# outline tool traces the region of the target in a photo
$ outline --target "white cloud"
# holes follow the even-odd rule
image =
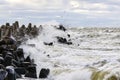
[[[72,19],[76,18],[70,15],[78,15],[78,19],[80,17],[88,17],[92,19],[93,18],[97,18],[99,19],[100,17],[105,18],[105,17],[113,19],[113,18],[115,19],[120,17],[119,15],[120,11],[120,6],[118,5],[120,0],[98,0],[80,0],[2,0],[0,1],[5,1],[0,3],[0,17],[7,18],[8,17],[15,18],[13,17],[20,19],[25,19],[24,15],[25,16],[30,18],[28,19],[35,18],[37,19],[42,18],[46,18],[46,17],[43,16],[47,16],[47,18],[52,18],[51,17],[51,15],[47,14],[43,14],[45,13],[49,13],[54,15],[58,18],[61,18],[59,17],[64,16],[68,19],[69,16]],[[111,4],[111,2],[114,2],[118,4]],[[65,15],[64,13],[65,11]],[[119,17],[116,17],[117,16]],[[27,18],[26,19],[27,21]]]
[[[91,12],[88,10],[84,10],[76,9],[74,10],[73,11],[73,12],[83,14],[87,14]]]
[[[76,1],[70,1],[70,4],[74,7],[72,8],[76,8],[80,7],[80,4]]]
[[[113,6],[103,3],[94,3],[86,1],[78,0],[5,0],[6,4],[5,4],[2,6],[8,5],[8,7],[6,7],[7,8],[0,6],[0,9],[1,7],[3,11],[5,10],[9,11],[8,12],[9,14],[22,12],[36,13],[49,12],[70,12],[80,14],[96,16],[104,16],[109,15],[111,14],[112,16],[112,11],[107,10],[112,7],[113,7]],[[8,8],[9,7],[10,9],[11,10],[7,10]]]
[[[109,11],[104,10],[106,11],[103,10],[83,10],[85,9],[81,10],[79,9],[75,9],[69,12],[71,12],[81,14],[92,16],[107,16],[111,14],[111,12]]]
[[[46,0],[6,0],[6,1],[10,6],[14,8],[14,7],[21,8],[19,7],[26,8],[35,8],[33,9],[37,8],[35,9],[43,7],[46,5],[46,2],[47,4]]]
[[[69,5],[69,7],[67,11],[70,12],[81,14],[83,14],[91,16],[91,15],[94,16],[103,16],[111,14],[111,11],[108,10],[110,6],[108,4],[102,3],[91,3],[86,1],[74,0],[70,0]]]
[[[45,11],[49,10],[58,11],[67,11],[80,12],[85,13],[89,12],[88,13],[92,10],[93,11],[98,11],[96,12],[101,13],[102,13],[101,11],[106,11],[104,10],[108,11],[109,8],[113,6],[103,3],[91,3],[86,1],[76,0],[5,0],[7,5],[12,9],[17,9],[30,10],[34,10]],[[99,11],[100,9],[100,12],[98,12]]]
[[[8,11],[9,14],[10,14],[9,12],[11,12],[11,13],[16,11],[20,12],[18,11],[23,12],[37,13],[48,12],[71,12],[79,14],[91,15],[96,16],[96,15],[99,16],[113,15],[116,12],[114,12],[109,9],[116,8],[114,9],[119,9],[119,6],[112,5],[104,3],[100,2],[102,3],[96,3],[90,2],[86,0],[5,0],[6,4],[5,4],[2,6],[0,6],[0,9],[4,11],[6,10]],[[7,9],[9,8],[8,7],[11,9],[7,10]],[[3,7],[5,6],[7,5],[7,7]],[[8,10],[12,10],[10,11]],[[119,11],[118,12],[119,14]]]
[[[101,3],[85,3],[84,7],[90,9],[108,9],[108,5]]]
[[[99,9],[97,10],[102,9],[108,9],[109,6],[107,4],[101,3],[91,3],[84,1],[75,0],[71,0],[70,3],[71,6],[73,6],[73,8],[77,8],[81,9],[79,8],[86,9]]]
[[[6,1],[10,7],[14,8],[18,8],[19,10],[19,8],[24,9],[63,9],[64,5],[63,3],[65,3],[63,1],[65,0],[6,0]]]

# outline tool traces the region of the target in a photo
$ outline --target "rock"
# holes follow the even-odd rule
[[[26,68],[32,64],[29,62],[22,62],[22,66],[25,68]]]
[[[7,73],[8,71],[7,80],[16,80],[16,75],[14,69],[15,68],[7,67],[6,68]]]
[[[26,72],[26,69],[23,67],[17,67],[19,68],[15,68],[15,71],[17,75],[21,76],[23,73],[23,76]]]
[[[5,36],[10,37],[12,36],[12,28],[11,27],[7,27],[4,37],[7,37]]]
[[[48,69],[42,68],[39,75],[39,78],[47,78],[48,74],[49,76],[50,70]]]
[[[4,40],[0,40],[0,46],[5,45],[6,44]]]
[[[50,57],[49,53],[47,56],[48,57]]]
[[[59,25],[59,28],[56,28],[64,31],[66,31],[66,29],[63,25]]]
[[[5,61],[4,65],[7,66],[11,66],[12,65],[12,61],[13,57],[9,55],[6,55],[5,57]]]
[[[2,57],[0,57],[0,64],[4,64],[4,58]]]
[[[31,62],[31,60],[30,56],[27,56],[26,60],[25,58],[25,62]]]
[[[17,78],[22,78],[22,75],[25,75],[26,71],[26,69],[22,67],[17,67],[19,68],[15,68],[16,79]]]
[[[6,45],[12,45],[16,43],[16,41],[11,38],[7,36],[6,36],[2,39],[4,40],[0,42],[4,43],[4,41]]]
[[[15,25],[18,29],[19,27],[19,22],[17,21],[15,21]]]
[[[24,53],[22,48],[18,48],[17,51],[17,55],[20,57],[24,57]]]
[[[70,39],[70,34],[68,34],[67,35]]]
[[[25,74],[25,77],[36,78],[37,78],[36,71],[36,64],[34,64],[34,60],[31,59],[29,55],[25,60],[24,56],[24,53],[22,48],[17,48],[21,45],[22,41],[25,42],[25,39],[29,39],[27,38],[26,37],[26,36],[30,38],[32,37],[32,38],[36,37],[39,33],[39,29],[41,31],[43,27],[41,25],[38,29],[35,24],[32,28],[32,24],[30,23],[29,22],[27,29],[24,24],[20,27],[19,28],[19,23],[18,21],[14,21],[16,22],[11,25],[9,23],[5,23],[7,24],[1,26],[0,31],[0,40],[1,38],[0,43],[0,64],[3,64],[6,68],[4,70],[6,69],[8,74],[7,78],[5,79],[10,80],[16,80],[16,76],[17,78],[21,78],[21,75],[24,74]],[[43,68],[40,72],[39,78],[46,78],[48,75],[50,71],[49,69],[45,69]],[[58,29],[65,31],[67,30],[62,26],[64,25],[60,25]],[[46,42],[43,43],[46,45],[52,46],[53,44],[53,42],[48,43]],[[29,46],[34,47],[35,47],[35,44],[28,44]],[[68,43],[67,42],[67,41],[64,37],[63,42],[64,42]],[[1,71],[0,73],[0,80],[4,80],[2,79],[1,78]],[[14,68],[8,68],[8,66],[12,66]],[[50,57],[49,53],[47,56]],[[68,44],[70,44],[69,42]]]
[[[25,75],[25,77],[36,78],[37,78],[36,69],[36,67],[35,66],[31,66],[27,68],[27,72],[28,71]]]
[[[1,47],[1,42],[0,45],[0,54],[4,55],[1,53],[3,53],[5,49],[2,45]]]
[[[68,42],[66,38],[61,37],[57,37],[59,43],[61,43],[68,44],[68,45],[72,44],[72,42]]]
[[[5,59],[5,57],[7,53],[7,51],[5,49],[3,52],[2,50],[2,54],[1,52],[3,58]]]
[[[71,45],[73,43],[71,42],[67,42],[68,45]]]
[[[4,66],[1,64],[0,65],[0,80],[4,80],[5,79],[7,75],[7,71],[6,71]]]
[[[28,26],[28,28],[31,32],[32,28],[32,23],[29,23]]]
[[[25,30],[25,34],[28,35],[29,35],[30,31],[27,27]]]
[[[58,42],[62,43],[66,43],[67,42],[66,38],[60,37],[58,35],[57,40],[58,38]]]
[[[22,25],[21,29],[20,27],[19,30],[19,35],[21,38],[25,37],[25,28],[26,30],[25,25]]]
[[[44,42],[45,45],[53,46],[53,42],[47,43],[48,42]]]
[[[4,30],[5,26],[6,25],[2,25],[1,28],[1,40],[5,34],[5,28]]]
[[[66,40],[68,39],[61,37],[57,36],[57,39],[59,43],[61,43],[71,45],[73,43],[71,42]]]
[[[22,25],[21,28],[24,29],[26,28],[25,25]]]
[[[16,46],[20,46],[22,43],[22,41],[17,41],[16,44]]]
[[[30,34],[32,37],[36,37],[38,35],[39,31],[39,30],[36,26],[35,24],[34,27],[31,29]]]
[[[10,23],[6,23],[6,26],[9,27],[10,25]]]
[[[18,48],[15,54],[16,54],[16,60],[17,60],[22,63],[23,61],[24,63],[25,57],[24,59],[24,54],[23,49],[19,48]]]

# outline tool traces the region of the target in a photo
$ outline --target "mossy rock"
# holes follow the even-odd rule
[[[113,75],[106,80],[118,80],[116,76],[114,75]]]

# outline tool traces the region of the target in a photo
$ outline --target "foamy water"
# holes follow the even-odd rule
[[[37,73],[39,76],[40,69],[43,68],[48,68],[50,69],[50,73],[47,79],[43,79],[46,80],[119,80],[120,78],[120,29],[112,28],[67,28],[69,29],[65,32],[57,29],[53,26],[49,25],[44,25],[42,30],[41,30],[39,35],[38,37],[33,39],[30,39],[24,44],[20,46],[24,49],[25,54],[26,52],[25,56],[29,55],[34,59],[36,64],[37,64]],[[57,42],[56,36],[64,37],[71,40],[73,43],[73,45],[71,45],[61,44]],[[47,46],[42,43],[45,42],[54,42],[54,46]],[[35,44],[35,47],[33,47],[26,44]],[[68,38],[67,34],[71,34],[71,38]],[[20,80],[25,80],[25,79],[17,79]],[[35,79],[38,80],[44,80],[42,79]],[[30,80],[31,79],[27,79],[26,80]]]

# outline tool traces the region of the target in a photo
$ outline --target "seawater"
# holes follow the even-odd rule
[[[44,25],[42,30],[40,32],[39,36],[33,39],[30,39],[20,46],[21,47],[23,48],[25,53],[25,57],[29,55],[30,55],[31,58],[35,60],[35,62],[37,65],[37,74],[38,76],[41,69],[42,68],[48,68],[50,69],[50,73],[47,79],[27,79],[29,78],[17,79],[20,80],[119,80],[120,78],[120,28],[68,28],[66,32],[57,29],[52,25]],[[61,44],[57,42],[56,36],[60,36],[72,41],[73,43],[73,45],[71,45]],[[44,42],[52,42],[55,44],[52,46],[47,46],[42,43]],[[35,46],[30,46],[26,44],[35,44]],[[66,36],[69,34],[71,35],[70,38]],[[49,57],[47,56],[48,54],[49,56]]]

